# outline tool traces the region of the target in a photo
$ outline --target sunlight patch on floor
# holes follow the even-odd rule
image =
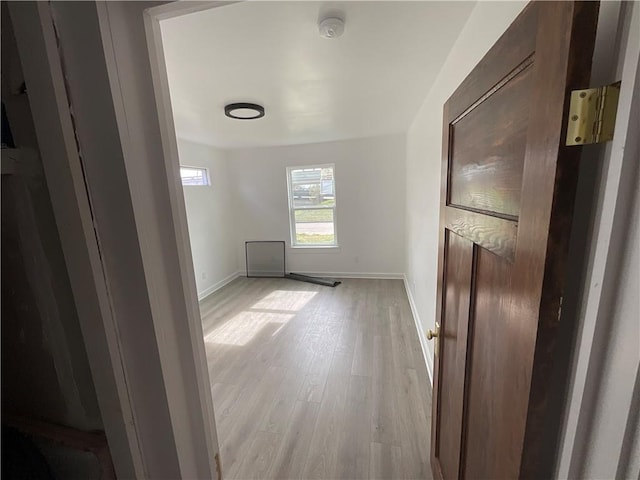
[[[269,310],[288,311],[299,312],[318,292],[305,291],[275,290],[254,304],[251,309]]]
[[[292,314],[243,311],[238,314],[214,330],[205,337],[205,342],[230,345],[243,346],[250,342],[263,328],[270,324],[285,324],[296,315]]]
[[[252,341],[263,329],[271,324],[276,329],[270,336],[275,336],[318,292],[298,291],[277,290],[270,293],[248,308],[223,323],[207,334],[204,338],[205,342],[219,344],[243,346]]]

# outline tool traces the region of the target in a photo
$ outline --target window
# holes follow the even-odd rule
[[[180,166],[180,174],[183,186],[207,186],[211,185],[210,180],[208,169],[199,167],[194,167]]]
[[[336,218],[336,203],[334,165],[320,165],[307,167],[287,167],[287,174],[292,245],[296,247],[337,247]]]

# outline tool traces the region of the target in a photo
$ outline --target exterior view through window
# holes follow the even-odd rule
[[[292,245],[299,247],[316,247],[338,246],[337,239],[335,216],[336,204],[334,165],[319,165],[306,167],[288,167],[287,172]]]
[[[210,180],[209,173],[206,168],[180,166],[180,174],[183,186],[207,186],[211,185]]]

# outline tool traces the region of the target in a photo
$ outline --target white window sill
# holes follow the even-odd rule
[[[301,246],[290,246],[291,253],[340,253],[340,245],[324,246],[305,246],[299,245]]]

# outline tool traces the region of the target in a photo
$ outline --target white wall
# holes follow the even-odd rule
[[[457,87],[522,10],[527,2],[479,2],[470,15],[441,70],[432,88],[429,92],[407,134],[406,197],[406,220],[407,224],[406,249],[407,253],[405,270],[416,317],[423,333],[427,328],[434,328],[437,267],[440,190],[440,168],[441,162],[443,105]],[[425,344],[423,334],[420,339],[427,350],[429,373],[433,368],[432,344]]]
[[[244,244],[245,240],[286,240],[287,270],[298,273],[318,273],[332,275],[399,276],[404,269],[405,195],[405,136],[401,134],[346,141],[279,147],[234,150],[229,152],[237,203],[239,228],[237,251],[241,269],[245,269]],[[286,170],[286,166],[335,163],[337,209],[336,216],[339,249],[290,249],[290,238]]]
[[[178,139],[179,160],[181,165],[208,168],[211,182],[211,186],[183,186],[190,240],[198,297],[202,299],[234,276],[238,270],[236,251],[236,241],[235,223],[229,176],[228,159],[225,151],[214,147]]]

